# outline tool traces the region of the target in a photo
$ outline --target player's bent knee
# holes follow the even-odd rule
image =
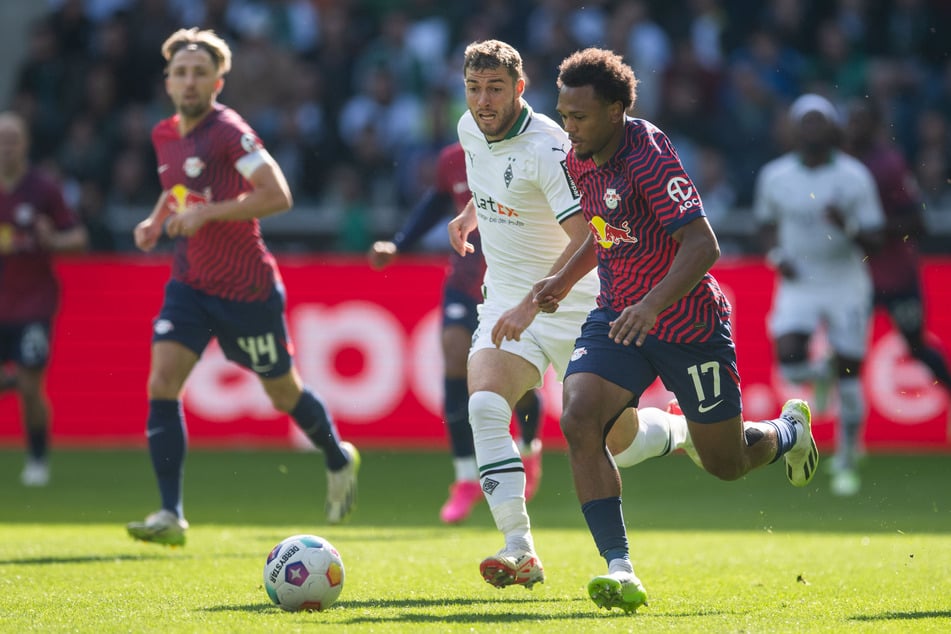
[[[469,396],[469,417],[473,430],[473,434],[482,436],[503,433],[509,436],[509,427],[512,411],[506,400],[499,394],[488,391],[478,391]]]
[[[570,448],[579,448],[585,446],[586,443],[596,444],[599,449],[604,447],[602,434],[600,430],[596,431],[592,429],[592,422],[590,418],[579,414],[576,409],[568,407],[563,412],[560,421],[560,426],[563,434]]]

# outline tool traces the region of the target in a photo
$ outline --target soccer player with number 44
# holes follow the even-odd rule
[[[359,454],[350,443],[340,441],[334,423],[320,399],[304,385],[293,364],[291,344],[285,324],[285,294],[277,264],[262,240],[259,218],[287,210],[293,202],[284,174],[249,125],[233,110],[216,102],[232,62],[229,46],[212,31],[194,28],[177,30],[164,43],[161,50],[167,62],[165,87],[177,113],[155,125],[152,135],[163,192],[149,217],[135,226],[135,246],[144,251],[153,250],[163,232],[175,240],[171,280],[166,285],[164,303],[154,323],[148,389],[149,405],[146,434],[162,506],[143,521],[127,524],[128,533],[137,540],[175,546],[183,545],[188,524],[182,511],[182,487],[186,442],[184,418],[180,399],[185,382],[212,337],[216,337],[226,358],[256,373],[274,408],[288,414],[324,455],[327,471],[326,518],[331,525],[347,518],[354,504]]]

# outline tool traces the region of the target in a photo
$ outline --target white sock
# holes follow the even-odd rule
[[[469,412],[482,490],[498,529],[505,534],[507,548],[523,548],[531,550],[533,546],[530,531],[530,526],[524,494],[526,479],[519,452],[509,430],[512,412],[506,400],[498,394],[487,391],[479,391],[469,396]]]
[[[780,363],[780,370],[781,374],[786,381],[799,385],[799,384],[808,383],[816,379],[817,371],[815,367],[807,361],[795,363]]]
[[[625,572],[633,574],[634,572],[632,563],[630,559],[620,558],[612,559],[608,566],[609,574],[616,572]]]
[[[838,377],[838,388],[840,399],[840,417],[838,433],[838,443],[837,454],[843,467],[850,468],[854,467],[861,440],[862,424],[865,413],[865,402],[860,379],[851,377]]]
[[[456,482],[465,481],[474,481],[478,479],[478,471],[477,462],[475,456],[459,458],[453,459]]]
[[[683,416],[675,415],[653,407],[637,409],[638,423],[638,431],[631,444],[625,449],[613,457],[618,467],[628,467],[633,466],[653,457],[663,456],[670,452],[683,446],[688,436],[687,424]]]

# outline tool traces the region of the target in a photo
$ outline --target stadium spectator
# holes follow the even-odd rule
[[[765,247],[779,278],[768,323],[781,373],[786,380],[795,384],[813,384],[816,409],[825,410],[827,384],[834,380],[839,395],[839,409],[832,489],[834,495],[856,495],[861,485],[856,465],[866,408],[860,376],[870,337],[872,284],[865,257],[881,245],[884,218],[875,182],[865,165],[835,147],[841,131],[839,114],[830,101],[816,94],[804,94],[790,106],[789,117],[797,143],[794,150],[765,165],[757,176],[754,215],[761,227]],[[832,358],[810,361],[810,342],[823,326]]]
[[[154,323],[148,390],[149,406],[146,436],[161,499],[161,509],[126,527],[131,536],[142,541],[173,545],[183,545],[188,524],[183,514],[182,491],[186,436],[181,397],[184,384],[212,337],[216,338],[227,358],[257,374],[274,408],[289,415],[324,456],[327,470],[326,518],[331,525],[346,519],[353,507],[360,459],[354,445],[339,440],[334,423],[320,399],[304,385],[292,359],[292,346],[286,329],[284,287],[274,259],[262,241],[259,219],[288,209],[293,201],[280,167],[274,162],[251,127],[235,111],[216,102],[232,62],[230,47],[212,32],[193,28],[174,31],[161,47],[167,63],[166,89],[177,113],[157,124],[152,133],[163,190],[150,216],[135,226],[135,245],[144,252],[153,249],[164,232],[175,241],[175,257],[162,308]]]
[[[88,241],[87,233],[76,214],[66,203],[60,188],[50,177],[31,165],[29,159],[29,135],[24,120],[17,114],[7,111],[0,114],[0,371],[0,388],[15,388],[19,395],[27,450],[27,457],[20,481],[26,486],[44,486],[49,482],[50,412],[45,385],[46,368],[50,360],[52,324],[58,309],[59,287],[53,268],[53,253],[84,251]],[[13,374],[8,374],[7,364],[12,364]]]
[[[674,137],[689,170],[690,143],[677,136],[692,110],[713,123],[690,125],[690,139],[699,129],[725,157],[738,208],[750,206],[755,172],[783,151],[776,138],[779,120],[793,98],[805,89],[825,95],[839,105],[863,86],[888,116],[897,142],[907,157],[933,156],[933,149],[917,147],[917,124],[924,109],[938,107],[948,119],[946,74],[951,8],[927,1],[802,3],[791,0],[682,0],[664,3],[599,0],[578,7],[561,0],[493,0],[476,4],[419,0],[398,7],[392,3],[225,0],[190,2],[183,0],[56,0],[32,31],[29,50],[11,72],[14,91],[8,103],[27,120],[33,141],[32,158],[40,164],[57,158],[73,120],[89,115],[82,103],[86,69],[104,66],[113,77],[119,110],[145,105],[156,121],[167,108],[161,88],[163,60],[153,52],[173,27],[197,25],[217,30],[239,56],[265,24],[282,59],[275,69],[293,65],[291,86],[314,72],[323,85],[315,96],[326,130],[315,148],[313,135],[293,136],[296,126],[289,124],[292,106],[262,86],[251,98],[271,99],[263,121],[226,95],[260,133],[289,178],[299,202],[324,209],[332,204],[334,192],[327,186],[335,161],[355,161],[361,181],[372,183],[374,227],[380,237],[391,234],[401,222],[391,210],[410,206],[420,192],[405,190],[419,161],[432,159],[447,139],[431,147],[415,145],[383,148],[379,162],[359,160],[341,138],[341,112],[365,87],[360,78],[373,58],[401,68],[423,67],[396,81],[400,91],[414,93],[420,103],[415,115],[426,121],[432,102],[442,99],[447,74],[457,67],[466,43],[496,37],[519,47],[531,85],[527,94],[535,110],[554,116],[554,93],[542,89],[554,80],[554,70],[566,54],[590,44],[625,52],[642,79],[641,111]],[[695,51],[696,62],[721,76],[714,96],[679,82],[676,100],[652,104],[652,91],[660,101],[668,86],[664,70],[679,62],[681,42]],[[946,251],[948,242],[934,239],[923,243],[924,249]],[[110,142],[106,160],[115,163],[123,149]],[[329,212],[321,234],[340,233]],[[720,237],[742,241],[744,236],[717,230]],[[229,91],[240,84],[236,75],[229,83]],[[454,103],[461,104],[461,95],[453,92]],[[296,242],[274,244],[292,248]]]
[[[632,69],[610,50],[591,48],[572,54],[560,64],[558,110],[571,143],[564,165],[580,194],[580,208],[592,231],[568,260],[562,259],[552,275],[534,285],[535,304],[547,314],[571,308],[565,298],[596,267],[602,289],[578,336],[565,373],[561,427],[565,436],[576,493],[587,525],[609,572],[588,582],[587,593],[599,607],[632,612],[647,602],[646,590],[633,570],[621,502],[621,480],[615,463],[605,452],[605,441],[625,407],[637,404],[644,391],[659,377],[674,394],[687,421],[695,458],[710,474],[731,481],[783,456],[787,477],[794,486],[805,486],[812,479],[818,459],[808,405],[799,399],[788,400],[776,420],[744,423],[735,351],[730,327],[730,306],[709,270],[720,254],[716,238],[705,218],[700,196],[663,132],[646,120],[627,116],[635,104],[637,80]]]
[[[468,239],[475,249],[467,258],[451,251],[443,289],[441,345],[444,367],[444,417],[450,441],[455,475],[448,499],[440,510],[440,519],[446,523],[457,523],[466,519],[477,502],[483,498],[468,412],[467,359],[470,344],[478,324],[478,305],[483,302],[482,289],[485,266],[477,231],[469,234]],[[447,216],[461,213],[471,196],[466,179],[465,154],[457,141],[439,153],[435,183],[422,197],[405,223],[391,241],[376,241],[368,252],[369,264],[376,269],[385,268],[401,253],[411,249]],[[519,451],[525,471],[525,499],[531,500],[540,483],[542,450],[541,441],[537,436],[541,415],[541,405],[537,390],[529,390],[515,405],[515,418],[520,430]]]
[[[847,149],[864,163],[875,180],[885,217],[884,242],[881,248],[870,254],[868,261],[872,276],[875,304],[886,309],[894,325],[902,335],[913,358],[927,366],[938,383],[951,393],[951,377],[946,360],[937,347],[928,342],[925,331],[919,263],[919,241],[926,231],[918,185],[901,152],[883,133],[881,114],[870,101],[854,101],[848,110],[846,130]]]

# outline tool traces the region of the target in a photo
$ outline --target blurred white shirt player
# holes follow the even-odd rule
[[[758,175],[754,199],[754,216],[762,228],[769,261],[781,274],[768,322],[783,378],[794,383],[814,383],[816,407],[822,410],[824,375],[835,374],[840,404],[836,457],[833,463],[833,493],[853,496],[861,486],[855,463],[865,408],[860,379],[861,363],[867,351],[872,313],[872,283],[864,255],[881,243],[884,216],[873,176],[861,162],[839,150],[835,143],[840,134],[840,118],[832,103],[817,94],[806,94],[794,101],[789,112],[796,149],[766,164]],[[823,326],[833,355],[831,363],[810,364],[809,338]]]

